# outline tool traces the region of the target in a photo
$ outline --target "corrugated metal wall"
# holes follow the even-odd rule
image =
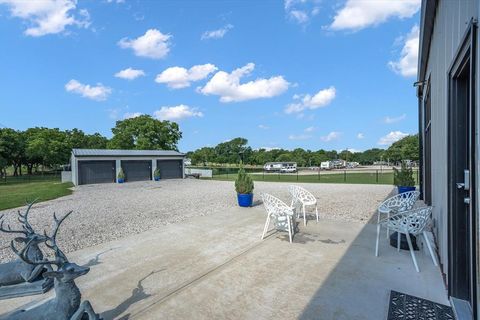
[[[426,79],[430,78],[431,94],[431,104],[432,118],[431,122],[432,142],[432,204],[434,208],[435,231],[438,242],[441,261],[446,273],[448,252],[447,209],[447,109],[447,73],[459,45],[472,17],[477,19],[478,9],[478,0],[439,0],[436,13],[428,64],[427,68]]]

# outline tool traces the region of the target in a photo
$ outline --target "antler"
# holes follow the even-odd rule
[[[55,212],[54,211],[53,218],[54,216],[55,225],[54,230],[51,236],[48,236],[45,230],[44,231],[44,236],[45,236],[47,240],[45,243],[46,246],[51,249],[54,250],[56,259],[57,261],[57,265],[64,262],[68,261],[67,257],[65,255],[58,247],[56,243],[56,238],[59,228],[62,223],[73,211],[69,211],[68,213],[64,215],[61,219],[58,219]],[[48,243],[49,240],[51,244]]]
[[[7,229],[4,228],[4,219],[3,221],[4,214],[0,215],[0,221],[1,219],[0,226],[0,231],[7,233],[17,233],[25,235],[23,236],[28,236],[28,233],[26,229],[22,230],[15,230],[11,229],[10,225],[8,223],[7,225]]]
[[[34,229],[33,228],[28,221],[28,215],[31,208],[36,201],[38,199],[34,199],[30,204],[29,202],[26,210],[24,214],[22,214],[19,210],[18,212],[18,216],[19,214],[18,220],[23,226],[26,232],[30,233],[34,233]]]
[[[12,250],[15,254],[19,256],[20,259],[29,264],[36,265],[54,264],[58,266],[59,264],[59,260],[58,262],[56,258],[54,261],[45,260],[35,261],[30,260],[27,256],[26,253],[28,249],[34,241],[34,239],[32,239],[19,251],[14,245],[14,240],[11,241],[10,245]]]

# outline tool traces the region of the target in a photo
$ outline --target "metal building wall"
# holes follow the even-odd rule
[[[440,257],[445,272],[447,272],[448,245],[447,214],[447,151],[447,119],[448,105],[447,100],[448,94],[447,90],[448,80],[447,73],[459,45],[471,19],[477,17],[479,6],[479,0],[464,0],[458,1],[440,0],[437,7],[427,67],[426,79],[430,79],[431,93],[431,109],[432,117],[431,121],[432,145],[432,204],[434,208],[434,230],[438,241]]]

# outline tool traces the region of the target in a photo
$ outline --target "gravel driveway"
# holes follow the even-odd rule
[[[138,233],[167,224],[182,221],[191,217],[218,214],[237,205],[232,182],[186,179],[184,180],[167,180],[159,182],[136,182],[121,184],[110,184],[88,185],[76,187],[72,195],[37,204],[32,209],[29,220],[36,230],[49,229],[53,221],[51,214],[55,211],[60,216],[71,210],[75,211],[63,223],[58,238],[65,253]],[[348,221],[368,222],[379,203],[385,199],[393,189],[391,185],[314,184],[302,184],[316,196],[319,201],[319,211],[323,218]],[[288,183],[266,182],[255,182],[256,203],[258,204],[259,195],[265,191],[289,202],[289,197],[287,189]],[[8,246],[11,236],[0,232],[0,263],[12,258],[13,254]],[[13,226],[17,228],[15,210],[0,211]]]

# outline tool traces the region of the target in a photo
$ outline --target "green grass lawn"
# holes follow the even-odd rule
[[[72,183],[61,183],[58,179],[50,180],[31,180],[30,182],[26,179],[15,179],[12,181],[0,182],[0,210],[18,207],[25,205],[26,202],[36,199],[40,202],[53,199],[73,193],[70,189],[73,185]]]
[[[393,172],[383,173],[378,173],[378,182],[376,173],[360,172],[347,172],[346,177],[343,173],[335,174],[323,174],[301,175],[273,174],[251,174],[250,176],[256,181],[283,182],[298,182],[321,183],[340,183],[363,184],[386,184],[393,185]],[[212,176],[214,180],[233,180],[236,178],[236,174],[221,174]]]

